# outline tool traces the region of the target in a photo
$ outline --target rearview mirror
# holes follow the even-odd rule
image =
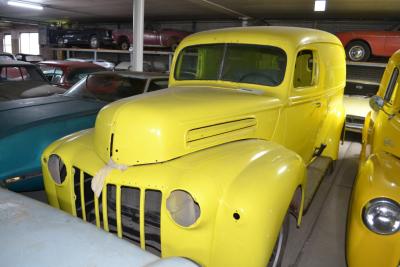
[[[369,101],[370,107],[376,112],[377,112],[382,109],[384,105],[384,101],[380,96],[376,95],[375,95],[371,97]]]

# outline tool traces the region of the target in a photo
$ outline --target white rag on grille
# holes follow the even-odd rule
[[[105,179],[112,170],[115,169],[122,171],[126,170],[128,166],[127,165],[119,164],[116,163],[110,158],[109,162],[102,168],[96,173],[91,182],[91,186],[92,190],[96,196],[98,198],[101,194]]]

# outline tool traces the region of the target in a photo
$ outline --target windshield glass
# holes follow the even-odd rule
[[[146,85],[146,79],[133,78],[129,77],[123,77],[117,74],[112,73],[108,74],[91,74],[86,78],[81,80],[65,93],[64,95],[68,96],[79,97],[88,97],[108,102],[112,102],[121,98],[127,97],[143,93]]]
[[[45,82],[44,78],[42,76],[37,68],[33,66],[0,66],[0,84],[1,82],[10,81],[40,81]]]
[[[217,80],[255,84],[271,86],[276,86],[283,82],[287,58],[285,53],[282,49],[275,47],[258,45],[238,44],[214,44],[210,45],[203,45],[187,47],[181,52],[178,58],[175,71],[175,80]]]

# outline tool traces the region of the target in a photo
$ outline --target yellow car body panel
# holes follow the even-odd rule
[[[365,207],[371,200],[379,198],[388,199],[399,205],[400,201],[400,121],[399,112],[400,108],[399,79],[394,80],[393,87],[389,85],[394,70],[400,67],[400,51],[397,51],[390,59],[381,82],[378,94],[382,99],[386,98],[382,109],[378,111],[371,111],[366,118],[362,135],[362,146],[359,171],[353,189],[348,218],[347,235],[347,259],[349,267],[358,267],[365,266],[376,267],[380,266],[397,267],[400,263],[400,230],[392,234],[378,234],[370,230],[363,221],[363,211]],[[386,94],[387,88],[394,88],[391,95]]]
[[[344,115],[342,100],[345,81],[345,54],[340,41],[331,34],[309,29],[278,27],[250,27],[219,30],[195,34],[183,40],[175,53],[168,89],[117,101],[103,108],[97,118],[94,129],[73,134],[55,142],[45,150],[42,160],[46,191],[50,204],[123,237],[127,234],[123,207],[125,192],[138,189],[137,199],[139,214],[137,243],[144,249],[148,249],[146,230],[146,198],[153,191],[161,193],[159,236],[162,256],[180,255],[189,258],[203,266],[267,266],[285,217],[290,211],[298,213],[298,224],[301,219],[304,196],[307,187],[306,166],[316,158],[316,150],[321,147],[319,155],[336,159]],[[179,57],[189,46],[228,44],[276,47],[285,52],[286,60],[283,79],[276,87],[240,81],[175,79],[175,72],[181,68]],[[189,226],[180,226],[174,219],[167,207],[167,199],[177,190],[189,193],[199,208],[199,218]],[[106,176],[100,199],[94,197],[90,189],[90,179],[111,162],[127,170],[112,169]],[[66,178],[60,185],[54,182],[48,167],[49,157],[54,154],[60,156],[66,167]],[[305,64],[304,73],[298,71],[296,64]],[[300,84],[310,83],[310,86],[294,86]],[[208,70],[198,68],[199,73]]]

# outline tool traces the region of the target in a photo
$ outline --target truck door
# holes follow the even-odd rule
[[[290,92],[288,104],[284,112],[286,118],[285,143],[287,147],[295,151],[308,163],[311,159],[316,148],[314,146],[316,138],[318,132],[327,107],[327,102],[324,96],[323,86],[320,77],[320,67],[317,50],[309,49],[305,49],[298,52],[293,73],[293,85]]]

